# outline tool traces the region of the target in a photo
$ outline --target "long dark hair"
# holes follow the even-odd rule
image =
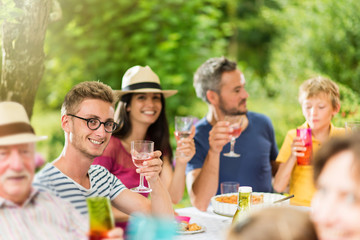
[[[146,139],[149,140],[154,141],[154,146],[155,150],[160,150],[164,156],[165,155],[169,157],[170,162],[172,162],[172,150],[170,145],[169,136],[169,130],[168,123],[165,112],[165,99],[162,93],[161,98],[162,109],[158,118],[154,123],[150,125],[147,131],[146,135]],[[130,93],[122,96],[116,109],[115,114],[115,120],[120,126],[112,135],[120,139],[122,139],[128,136],[132,127],[129,115],[129,112],[125,109],[131,104],[131,100],[134,93]]]

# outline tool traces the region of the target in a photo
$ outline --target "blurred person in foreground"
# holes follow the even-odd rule
[[[195,153],[195,148],[193,139],[195,128],[189,137],[177,141],[177,148],[175,152],[177,162],[173,162],[172,155],[172,151],[169,140],[169,134],[168,123],[165,112],[165,98],[172,96],[178,91],[174,90],[163,90],[160,84],[160,80],[156,73],[148,66],[133,66],[125,72],[122,81],[122,90],[117,90],[116,93],[120,100],[115,113],[115,122],[119,122],[120,126],[112,135],[108,145],[101,156],[94,159],[93,164],[102,165],[123,182],[126,187],[130,189],[139,185],[139,175],[136,171],[137,167],[133,163],[130,151],[131,149],[131,142],[135,140],[150,140],[154,142],[154,148],[163,152],[162,158],[163,163],[160,178],[168,190],[173,203],[178,203],[182,198],[185,188],[185,169],[187,163]],[[114,209],[114,214],[119,226],[125,227],[128,216]],[[139,193],[148,198],[149,193]],[[148,186],[147,181],[144,181],[145,186]]]
[[[298,209],[287,207],[271,207],[273,208],[268,208],[257,211],[241,222],[237,223],[230,228],[226,240],[299,240],[316,240],[318,239],[313,225],[307,212]]]
[[[311,216],[316,228],[320,240],[356,240],[360,239],[360,135],[358,133],[350,136],[337,137],[332,139],[320,148],[314,159],[314,177],[317,189],[312,201]]]
[[[173,216],[173,210],[169,194],[159,178],[162,162],[160,158],[162,152],[156,151],[151,154],[152,159],[145,162],[143,168],[136,170],[143,174],[151,184],[152,190],[152,198],[150,200],[139,194],[133,192],[126,188],[119,179],[118,179],[105,168],[99,165],[91,165],[94,159],[102,154],[110,139],[112,132],[116,129],[117,125],[114,121],[114,93],[110,87],[100,82],[92,81],[80,83],[74,86],[67,94],[63,103],[61,111],[61,125],[65,134],[65,144],[63,150],[58,159],[48,164],[36,174],[34,181],[34,185],[44,191],[48,191],[72,203],[79,212],[84,215],[88,215],[86,202],[86,198],[98,196],[106,197],[110,198],[112,205],[119,210],[127,214],[137,212],[150,213],[161,216]]]
[[[87,235],[88,227],[88,220],[79,214],[72,205],[63,200],[45,192],[40,192],[31,186],[35,169],[35,142],[47,139],[43,136],[36,136],[24,108],[21,104],[14,102],[0,102],[0,208],[0,239],[88,239]],[[108,237],[115,237],[111,239],[122,239],[122,229],[114,229],[108,233]]]
[[[311,128],[312,140],[312,152],[316,153],[321,144],[329,138],[335,136],[345,134],[345,129],[336,127],[330,122],[340,109],[340,96],[339,89],[336,83],[326,78],[321,77],[317,77],[306,80],[299,88],[299,102],[302,108],[302,112],[306,121],[298,128]],[[275,177],[273,185],[276,192],[284,192],[289,188],[289,193],[296,196],[289,202],[294,205],[310,206],[311,200],[315,191],[313,179],[313,167],[311,164],[307,165],[301,165],[297,163],[297,156],[303,156],[306,149],[302,140],[296,136],[296,128],[288,131],[276,161],[280,163],[279,168]]]
[[[236,181],[242,185],[251,186],[256,192],[272,192],[272,166],[274,166],[278,151],[276,143],[274,130],[270,119],[264,115],[248,111],[246,103],[249,95],[245,88],[245,78],[235,62],[229,60],[224,57],[209,59],[198,68],[194,76],[194,86],[198,97],[203,99],[208,105],[208,114],[196,124],[195,144],[196,152],[194,156],[187,165],[187,171],[186,182],[192,205],[204,212],[208,207],[211,197],[220,193],[220,183],[226,181]],[[229,122],[224,120],[224,115],[243,115],[245,119],[243,125],[241,135],[236,139],[235,152],[242,155],[237,158],[229,158],[222,154],[229,151],[232,129],[229,126]]]

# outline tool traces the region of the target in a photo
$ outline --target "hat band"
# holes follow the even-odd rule
[[[160,85],[160,84],[152,82],[140,82],[142,83],[138,83],[132,84],[123,88],[122,91],[136,90],[138,89],[149,88],[153,88],[161,90],[162,89]]]
[[[34,133],[34,131],[30,124],[24,123],[10,123],[12,124],[8,124],[2,125],[0,127],[0,137],[4,137],[5,136],[18,134],[23,133]]]

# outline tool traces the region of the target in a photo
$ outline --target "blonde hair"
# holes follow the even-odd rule
[[[226,239],[229,240],[304,240],[317,240],[315,229],[307,212],[293,208],[287,207],[273,207],[271,208],[266,208],[251,215],[243,221],[232,226]]]
[[[114,103],[115,97],[113,91],[111,87],[101,82],[93,81],[86,81],[80,83],[76,85],[66,94],[61,110],[61,116],[68,114],[76,114],[79,109],[79,105],[86,99],[97,99],[105,101],[111,103],[114,107],[115,101]]]
[[[300,104],[302,104],[304,100],[317,96],[322,93],[326,94],[330,99],[333,109],[339,108],[340,104],[340,95],[339,88],[336,83],[332,81],[329,79],[322,77],[317,77],[315,78],[311,78],[302,83],[299,89],[299,96],[298,101],[299,99]]]

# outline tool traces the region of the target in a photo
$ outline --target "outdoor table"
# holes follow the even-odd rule
[[[202,212],[194,207],[190,207],[178,209],[175,210],[179,215],[183,216],[187,216],[191,217],[190,223],[198,223],[196,224],[206,227],[205,232],[197,233],[193,234],[179,235],[174,239],[179,240],[209,240],[213,239],[220,240],[224,240],[227,232],[231,224],[232,218],[219,215],[214,213],[210,205],[206,212]]]
[[[219,215],[213,212],[212,206],[209,206],[205,212],[199,210],[194,207],[191,207],[176,209],[177,213],[182,216],[187,216],[191,217],[190,223],[196,223],[206,228],[205,232],[197,233],[193,234],[179,235],[174,239],[179,240],[210,240],[214,239],[219,240],[225,240],[227,232],[231,225],[232,219],[233,218]],[[295,206],[289,205],[289,206],[305,211],[309,211],[310,209],[309,207],[299,206]]]

